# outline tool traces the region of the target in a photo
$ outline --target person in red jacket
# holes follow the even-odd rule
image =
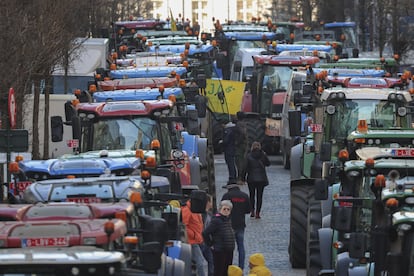
[[[205,272],[206,262],[201,249],[201,245],[203,244],[203,238],[202,233],[204,228],[203,224],[202,215],[198,213],[191,212],[191,202],[189,199],[184,207],[181,208],[182,216],[182,220],[186,228],[188,243],[191,244],[192,260],[196,264],[197,274],[195,275],[201,276],[205,276]]]

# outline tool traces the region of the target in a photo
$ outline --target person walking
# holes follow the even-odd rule
[[[203,239],[202,232],[204,227],[203,226],[202,215],[198,213],[193,213],[191,210],[191,202],[189,199],[181,209],[182,215],[182,220],[186,228],[188,242],[191,246],[191,250],[192,260],[196,266],[198,276],[205,276],[205,271],[206,261],[203,255],[201,250],[201,246],[203,243]]]
[[[231,222],[230,216],[233,206],[230,200],[224,200],[220,202],[219,207],[218,213],[213,216],[210,223],[203,232],[203,236],[204,240],[207,245],[211,246],[213,254],[214,266],[214,276],[227,276],[228,265],[232,265],[233,256],[233,252],[235,248],[235,240]]]
[[[223,135],[223,144],[222,142],[223,148],[224,156],[228,171],[229,176],[227,185],[228,184],[233,184],[237,183],[237,174],[235,154],[235,126],[236,126],[233,122],[229,122],[224,126]]]
[[[228,191],[223,195],[222,200],[230,200],[233,205],[232,211],[230,217],[231,217],[232,227],[235,235],[235,239],[237,247],[238,253],[238,265],[242,270],[244,269],[245,257],[244,236],[246,224],[245,221],[245,215],[251,212],[249,199],[249,195],[245,192],[241,191],[238,185],[233,184],[228,186]]]
[[[257,219],[261,218],[260,214],[262,205],[263,194],[265,186],[269,185],[266,169],[267,166],[270,166],[270,161],[266,154],[261,148],[261,143],[256,141],[252,143],[251,150],[247,156],[247,165],[246,170],[247,176],[247,180],[249,191],[251,211],[251,217],[255,217]]]
[[[208,276],[214,276],[214,264],[212,251],[210,246],[208,246],[204,241],[202,245],[201,244],[201,249],[204,257],[207,262],[208,270]],[[206,212],[202,214],[202,216],[204,227],[203,231],[209,224],[213,215],[213,200],[211,195],[207,195]]]

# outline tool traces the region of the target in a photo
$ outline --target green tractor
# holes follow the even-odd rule
[[[312,111],[313,117],[311,122],[306,127],[309,131],[308,136],[301,138],[302,142],[292,147],[290,156],[291,170],[290,194],[291,204],[289,254],[292,267],[297,268],[305,268],[308,260],[310,236],[314,228],[319,229],[321,221],[317,219],[309,222],[309,211],[315,199],[322,211],[322,217],[329,214],[330,208],[320,206],[329,196],[327,187],[337,181],[338,175],[335,170],[338,160],[338,153],[344,149],[349,149],[349,156],[354,156],[354,151],[359,147],[366,144],[371,146],[390,145],[394,139],[401,135],[401,130],[411,128],[411,117],[407,110],[408,103],[413,100],[408,92],[389,89],[359,88],[331,88],[323,90],[320,86],[316,87],[312,84],[305,84],[303,93],[295,95],[295,103],[300,109],[289,112],[290,120],[290,131],[292,136],[301,136],[303,127],[303,115],[302,106],[306,113]],[[349,135],[359,128],[361,136],[356,140],[349,141]],[[322,177],[328,170],[330,176],[321,181]],[[384,131],[388,133],[390,129],[394,130],[393,134],[384,134]]]
[[[339,177],[340,181],[332,186],[334,196],[332,200],[332,212],[330,218],[330,224],[325,222],[313,237],[316,238],[310,243],[308,275],[409,275],[408,272],[412,266],[410,257],[412,245],[412,204],[410,199],[414,196],[410,179],[414,172],[413,148],[403,147],[394,148],[365,147],[357,150],[358,156],[362,159],[343,162],[340,168]],[[310,215],[315,218],[322,215],[317,208],[311,208]]]

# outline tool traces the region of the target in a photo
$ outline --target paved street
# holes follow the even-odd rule
[[[265,188],[263,205],[261,215],[261,219],[250,218],[250,216],[246,215],[247,228],[245,234],[246,260],[244,275],[248,275],[248,256],[254,253],[259,252],[264,254],[269,269],[273,272],[273,276],[301,276],[306,275],[305,269],[292,269],[289,262],[288,252],[290,203],[289,202],[289,171],[282,168],[281,156],[270,156],[271,162],[271,166],[267,168],[270,184]],[[223,155],[215,155],[216,184],[217,186],[217,200],[221,199],[223,193],[228,190],[221,188],[227,180],[228,174]],[[237,249],[234,258],[234,264],[238,264]],[[248,193],[247,185],[242,185],[242,190]]]

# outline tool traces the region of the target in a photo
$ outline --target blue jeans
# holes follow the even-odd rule
[[[192,253],[192,261],[196,264],[197,272],[197,276],[205,276],[205,267],[206,261],[201,250],[201,246],[198,244],[193,244],[191,245]]]
[[[211,247],[205,244],[201,244],[203,245],[200,245],[203,255],[207,262],[208,268],[208,276],[214,276],[214,265],[213,256],[212,252]]]
[[[245,228],[242,228],[238,229],[234,229],[235,238],[237,246],[238,252],[238,266],[242,269],[244,269],[245,255],[244,240],[244,236]]]

